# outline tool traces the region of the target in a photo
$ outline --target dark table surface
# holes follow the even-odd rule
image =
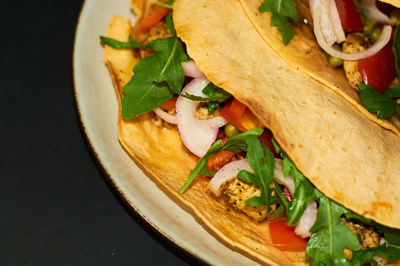
[[[83,0],[42,0],[0,1],[0,7],[2,24],[0,78],[1,89],[0,104],[0,172],[0,265],[128,265],[132,264],[149,265],[182,265],[197,263],[194,259],[167,241],[144,222],[122,201],[109,183],[87,145],[81,127],[75,104],[72,77],[72,55],[75,29]]]

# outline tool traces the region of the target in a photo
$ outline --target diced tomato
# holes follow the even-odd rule
[[[156,51],[152,49],[148,49],[144,51],[144,55],[142,56],[146,57],[150,55],[155,53]]]
[[[211,171],[217,171],[223,167],[225,165],[235,160],[235,155],[236,157],[237,153],[230,151],[226,151],[224,150],[220,152],[211,157],[208,161],[208,169]],[[224,144],[228,138],[229,137],[224,136],[222,139],[222,144]]]
[[[269,223],[270,233],[273,246],[281,250],[286,251],[303,251],[306,249],[307,243],[305,239],[298,236],[294,233],[294,227],[287,226],[284,219],[279,221],[274,221]]]
[[[176,103],[177,99],[176,97],[173,97],[171,98],[167,101],[163,103],[160,107],[162,109],[166,111],[170,111],[175,108]]]
[[[244,132],[250,129],[263,127],[262,123],[259,120],[246,106],[235,99],[227,103],[220,111],[220,115],[228,121],[239,129],[239,130]]]
[[[149,30],[166,16],[171,10],[171,9],[157,5],[158,4],[154,4],[152,5],[151,5],[149,10],[146,13],[141,22],[140,30],[141,32],[145,32],[149,31]],[[165,0],[163,1],[159,1],[162,2],[166,2]]]
[[[392,42],[389,42],[384,48],[377,53],[367,58],[358,61],[358,67],[360,71],[363,78],[363,82],[368,85],[372,85],[378,92],[383,93],[389,86],[392,82],[396,76],[395,65],[395,59],[394,54],[392,50]]]
[[[271,140],[272,138],[272,134],[268,129],[264,129],[264,130],[263,134],[259,137],[260,142],[263,144],[273,153],[274,157],[279,157],[279,156],[276,152],[272,142]]]
[[[359,14],[355,4],[353,0],[335,0],[336,6],[338,11],[342,26],[344,31],[363,31],[363,26],[360,14]]]
[[[223,167],[225,165],[233,161],[236,154],[237,153],[230,151],[226,151],[224,150],[220,152],[211,157],[208,161],[208,169],[212,171],[217,171]]]

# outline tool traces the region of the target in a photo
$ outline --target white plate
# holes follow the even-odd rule
[[[245,265],[256,263],[240,253],[235,252],[208,233],[204,227],[197,223],[192,214],[179,207],[172,197],[167,195],[137,167],[120,145],[117,138],[117,113],[118,107],[117,98],[108,72],[103,61],[103,48],[100,44],[99,35],[105,35],[109,19],[112,14],[124,16],[134,20],[129,7],[129,0],[86,0],[80,18],[76,33],[73,59],[75,90],[77,104],[82,124],[88,139],[93,150],[115,187],[136,212],[140,215],[157,230],[177,245],[208,263],[222,265]]]

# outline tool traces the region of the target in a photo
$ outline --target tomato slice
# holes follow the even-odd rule
[[[230,151],[226,151],[224,150],[216,154],[209,159],[207,163],[208,169],[212,171],[217,171],[223,167],[225,165],[235,160],[235,155],[236,157],[237,153]],[[226,136],[222,138],[222,144],[224,144],[228,138]]]
[[[233,161],[236,154],[237,153],[230,151],[226,151],[224,150],[220,152],[211,157],[208,161],[208,169],[212,171],[217,171],[223,167],[225,165]]]
[[[146,14],[143,18],[141,22],[140,30],[141,32],[145,32],[149,31],[149,30],[166,16],[171,10],[171,9],[157,5],[158,4],[154,4],[150,6],[150,8]],[[164,0],[162,1],[159,2],[167,2]]]
[[[156,51],[152,49],[148,49],[144,51],[144,53],[143,58],[144,58],[152,54],[156,53]]]
[[[294,227],[287,226],[284,219],[279,221],[274,221],[269,223],[270,232],[272,243],[272,245],[278,249],[285,251],[303,251],[306,249],[307,243],[306,239],[302,238],[298,236],[294,233]]]
[[[335,0],[336,5],[339,15],[341,22],[342,27],[344,31],[363,31],[363,26],[360,14],[359,14],[355,4],[353,0]]]
[[[394,54],[392,50],[392,42],[389,42],[386,46],[377,53],[367,58],[358,61],[358,67],[360,71],[363,78],[363,82],[368,85],[372,85],[378,92],[383,93],[389,86],[393,81],[396,76],[395,65],[395,59]]]
[[[246,106],[235,99],[229,102],[221,109],[220,114],[225,119],[232,124],[237,127],[240,131],[245,132],[250,129],[257,128],[262,128],[263,126],[259,120]]]
[[[166,111],[170,111],[175,108],[176,102],[177,101],[177,97],[173,97],[171,98],[167,101],[163,103],[160,107],[162,109]]]

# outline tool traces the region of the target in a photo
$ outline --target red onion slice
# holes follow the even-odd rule
[[[376,0],[362,0],[362,2],[361,7],[364,14],[364,15],[377,21],[383,23],[391,25],[393,25],[393,23],[389,18],[389,17],[379,10],[376,5]]]
[[[176,113],[178,128],[183,143],[194,155],[201,157],[205,154],[210,147],[215,142],[218,132],[218,127],[224,126],[228,122],[220,116],[205,120],[199,120],[196,116],[196,109],[199,103],[198,101],[193,101],[181,96],[179,96],[176,103]],[[202,89],[210,82],[205,78],[196,78],[186,85],[181,93],[183,94],[188,93],[196,96],[207,97],[202,93]]]
[[[216,196],[220,196],[222,189],[223,185],[227,182],[228,182],[236,178],[236,177],[241,170],[246,170],[250,172],[253,172],[253,170],[246,159],[235,161],[227,164],[220,169],[211,180],[209,184],[210,189]]]
[[[153,110],[160,118],[169,123],[173,124],[177,124],[177,117],[166,112],[160,108],[158,108]]]
[[[295,234],[303,238],[306,238],[311,236],[310,230],[313,225],[314,225],[317,218],[317,206],[316,201],[313,201],[308,204],[303,214],[297,223],[295,227]]]
[[[189,60],[188,62],[182,62],[181,64],[184,71],[185,76],[191,77],[194,78],[205,78],[205,77],[204,73],[201,72],[193,60]]]
[[[330,19],[332,24],[332,28],[336,36],[336,42],[339,43],[343,42],[346,38],[341,22],[337,7],[335,1],[336,0],[328,0],[329,2],[329,11]]]
[[[330,55],[344,60],[353,61],[361,59],[372,56],[383,48],[389,42],[391,37],[392,27],[388,25],[385,25],[382,30],[382,32],[379,38],[372,46],[365,50],[361,52],[350,54],[339,51],[330,46],[324,36],[322,31],[321,18],[321,7],[317,7],[311,10],[314,21],[314,32],[316,36],[317,41],[321,48]],[[314,0],[310,0],[310,4],[311,2]]]

